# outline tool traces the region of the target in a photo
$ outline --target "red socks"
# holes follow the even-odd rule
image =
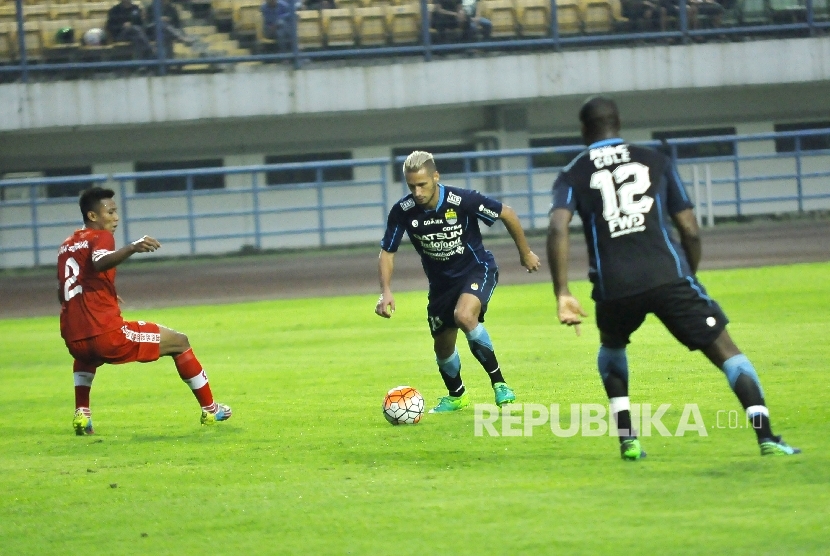
[[[75,394],[75,408],[89,408],[90,404],[90,392],[96,371],[95,367],[86,365],[79,362],[75,361],[73,369],[74,386]]]
[[[206,410],[214,406],[213,396],[208,381],[207,377],[201,365],[193,353],[190,347],[188,350],[175,357],[174,361],[179,374],[183,381],[190,387],[199,403]]]

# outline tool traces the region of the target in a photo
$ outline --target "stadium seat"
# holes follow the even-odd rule
[[[557,16],[558,30],[560,35],[576,34],[582,32],[582,15],[581,11],[580,0],[556,0],[557,10]]]
[[[740,4],[740,15],[739,20],[742,25],[764,25],[769,23],[769,13],[768,15],[766,0],[739,0]]]
[[[54,3],[49,6],[49,14],[51,20],[74,20],[83,18],[81,3],[74,2],[76,3],[56,4]]]
[[[516,9],[513,0],[479,0],[481,3],[481,15],[491,21],[492,25],[491,37],[496,38],[515,37],[517,34],[517,18]]]
[[[316,10],[301,10],[297,12],[297,41],[299,49],[319,48],[323,48],[323,42],[322,21],[320,11]]]
[[[108,15],[109,9],[115,4],[108,2],[86,2],[82,4],[82,11],[83,19],[99,19],[101,18],[106,19]],[[100,28],[105,28],[105,24],[104,26]]]
[[[830,0],[813,0],[814,21],[821,22],[825,22],[830,20]]]
[[[13,57],[14,50],[12,42],[12,31],[14,24],[12,23],[0,22],[0,63],[3,63],[11,61]]]
[[[387,25],[390,35],[390,39],[393,44],[408,44],[420,42],[421,34],[421,7],[416,2],[387,7]]]
[[[768,0],[769,6],[770,16],[773,23],[779,23],[783,24],[803,22],[806,21],[806,5],[796,0]]]
[[[342,8],[353,9],[359,7],[362,5],[360,0],[337,0],[336,4],[338,8]]]
[[[341,8],[337,9],[327,9],[322,11],[323,25],[324,32],[326,39],[326,45],[330,47],[337,46],[355,46],[355,23],[353,18],[351,9]]]
[[[49,7],[45,3],[40,5],[27,5],[23,6],[23,12],[25,22],[41,21],[45,21],[49,19]]]
[[[257,33],[257,29],[261,24],[261,19],[260,6],[247,2],[242,3],[236,3],[234,7],[233,18],[233,30],[235,35],[242,35],[250,37],[254,37]]]
[[[23,28],[24,34],[24,42],[26,50],[27,61],[38,61],[42,59],[43,53],[40,31],[40,21],[26,21]],[[17,29],[15,25],[12,30],[12,44],[15,54],[15,58],[20,58],[20,52],[17,53],[18,45]]]
[[[522,36],[528,37],[533,36],[538,36],[545,37],[550,35],[551,24],[550,15],[550,0],[517,0],[517,13],[518,21]]]
[[[0,23],[12,23],[16,22],[16,7],[14,4],[0,6]]]
[[[74,40],[69,44],[61,43],[57,42],[57,35],[59,30],[66,27],[70,27],[75,28],[73,20],[54,20],[40,23],[41,42],[43,50],[43,56],[45,60],[50,62],[67,61],[72,60],[77,52],[80,38],[75,30]],[[50,7],[54,8],[55,4]]]
[[[234,13],[234,8],[237,3],[233,0],[212,0],[211,5],[213,21],[218,21],[227,22],[232,21]]]
[[[613,18],[611,14],[611,7],[609,3],[604,0],[582,0],[580,4],[583,21],[583,29],[585,33],[609,33],[613,27]]]
[[[386,8],[380,7],[367,7],[363,8],[355,8],[354,13],[355,25],[360,45],[364,46],[371,45],[385,45],[388,37],[387,26]]]

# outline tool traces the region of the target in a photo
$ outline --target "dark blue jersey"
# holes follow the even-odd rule
[[[552,209],[563,208],[578,213],[582,221],[590,262],[589,277],[594,285],[592,297],[597,301],[610,300],[634,295],[692,274],[684,251],[672,233],[671,216],[692,207],[676,169],[669,158],[655,150],[627,144],[621,139],[608,139],[591,145],[562,170],[554,184]]]
[[[388,217],[387,228],[380,246],[383,250],[393,253],[397,251],[404,232],[406,232],[420,256],[424,270],[432,287],[453,283],[457,279],[466,275],[478,265],[485,265],[492,269],[497,268],[492,252],[485,250],[478,222],[480,220],[490,227],[498,218],[502,209],[502,203],[472,190],[466,190],[438,184],[438,204],[434,210],[426,210],[416,204],[411,194],[404,197],[393,206]]]

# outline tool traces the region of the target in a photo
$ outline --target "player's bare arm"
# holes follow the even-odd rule
[[[686,209],[672,216],[673,221],[679,233],[682,246],[685,252],[692,271],[695,275],[702,255],[702,249],[700,235],[700,231],[694,213],[692,209]]]
[[[382,249],[379,255],[379,262],[378,266],[380,289],[381,287],[381,294],[376,305],[375,311],[377,315],[390,319],[395,310],[395,304],[394,297],[391,290],[391,282],[394,266],[394,253],[389,252]]]
[[[569,232],[569,225],[573,215],[569,210],[558,208],[551,213],[548,232],[547,245],[547,252],[549,264],[557,305],[557,313],[560,323],[573,326],[577,335],[581,334],[580,326],[583,317],[587,316],[578,301],[570,292],[568,282]]]
[[[101,272],[108,270],[117,266],[134,254],[137,253],[154,252],[162,245],[154,238],[145,235],[141,238],[126,245],[125,246],[98,259],[93,261],[95,270]]]
[[[534,272],[540,268],[540,259],[530,248],[518,217],[514,209],[507,205],[503,205],[499,218],[503,223],[511,236],[520,254],[520,264],[530,272]]]

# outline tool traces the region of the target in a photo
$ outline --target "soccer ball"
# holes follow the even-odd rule
[[[424,400],[421,394],[413,388],[408,386],[399,386],[390,390],[386,395],[383,402],[383,412],[384,416],[388,422],[394,425],[405,424],[414,424],[419,422],[424,410]]]

